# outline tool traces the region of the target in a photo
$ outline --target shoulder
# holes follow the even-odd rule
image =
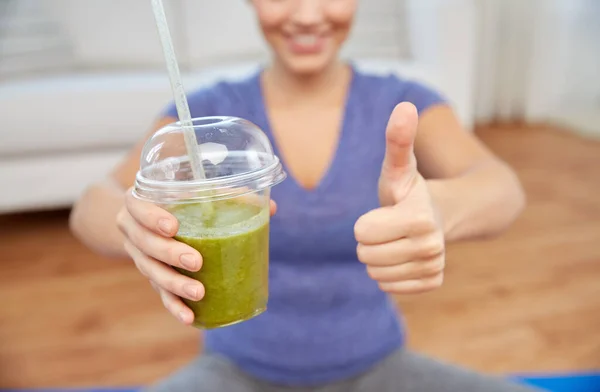
[[[366,95],[380,103],[388,103],[393,107],[397,104],[405,101],[413,103],[417,108],[420,113],[435,105],[443,105],[447,104],[446,98],[437,90],[425,83],[417,80],[402,77],[392,73],[384,74],[377,74],[362,70],[356,70],[356,76],[358,80],[358,89],[361,90],[361,95]]]
[[[222,115],[235,115],[233,112],[243,109],[242,105],[252,99],[252,96],[256,94],[254,86],[258,74],[254,74],[240,79],[225,79],[205,84],[192,90],[187,95],[188,103],[192,117],[198,117]],[[165,116],[178,117],[174,102],[170,102],[164,110],[162,114]]]

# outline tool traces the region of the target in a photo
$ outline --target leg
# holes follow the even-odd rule
[[[401,392],[496,392],[533,392],[534,390],[527,387],[512,383],[504,379],[480,374],[436,361],[405,350],[399,350],[370,372],[355,381],[356,391]]]
[[[144,392],[212,392],[216,391],[239,392],[252,392],[257,391],[254,381],[238,371],[235,366],[225,360],[213,355],[204,354],[185,367],[175,373],[166,379],[144,390]]]

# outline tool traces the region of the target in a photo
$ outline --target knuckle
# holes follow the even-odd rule
[[[430,213],[420,213],[415,215],[414,219],[412,223],[413,231],[417,233],[426,233],[435,230],[436,225],[434,220]]]
[[[439,274],[433,278],[428,280],[426,284],[424,285],[426,289],[432,290],[441,287],[443,284],[444,277],[443,274]]]
[[[179,320],[179,317],[178,312],[179,314],[178,306],[170,301],[169,299],[169,304],[166,308],[172,316]]]
[[[159,286],[158,285],[157,290],[158,292],[164,307],[170,312],[173,313],[173,306],[172,302],[167,294],[164,289],[163,289]]]
[[[126,240],[124,243],[124,247],[126,251],[132,260],[135,266],[142,275],[147,278],[150,278],[150,274],[146,264],[146,260],[144,256],[140,254],[139,250],[132,244]]]
[[[365,245],[359,244],[358,243],[356,250],[357,256],[359,261],[363,263],[366,263],[368,259],[368,249]]]
[[[381,282],[379,285],[380,289],[385,292],[392,294],[409,294],[414,290],[410,287],[405,286],[404,284],[392,283]]]
[[[116,219],[116,223],[117,227],[122,234],[126,236],[128,236],[127,224],[129,215],[127,211],[123,207],[118,213]]]
[[[130,241],[131,240],[125,239],[124,238],[123,245],[124,249],[128,255],[132,258],[133,258],[133,246]]]
[[[361,216],[356,222],[354,226],[354,230],[355,238],[358,242],[362,242],[364,238],[364,234],[365,232],[364,225],[365,227],[364,221]]]
[[[154,207],[158,208],[153,204],[147,203],[137,199],[128,192],[127,203],[127,210],[129,214],[137,220],[141,222],[151,222],[157,219],[157,212]]]
[[[150,225],[155,226],[159,223],[158,222],[162,216],[161,215],[154,207],[158,208],[160,208],[153,205],[149,205],[145,210],[142,218],[146,225]]]
[[[427,257],[432,257],[440,255],[445,252],[445,245],[444,240],[435,236],[430,236],[425,242],[422,249],[422,256]]]
[[[168,245],[164,253],[165,255],[165,260],[161,260],[163,261],[174,266],[180,267],[184,268],[182,264],[181,265],[180,256],[181,252],[175,244],[171,244],[173,245]]]
[[[122,207],[117,214],[116,218],[116,222],[118,227],[122,228],[124,224],[124,210]]]
[[[374,212],[376,211],[371,211],[362,216],[358,218],[354,225],[354,229],[355,239],[360,243],[364,243],[369,241],[373,237],[372,233],[374,224],[373,225],[375,215]]]
[[[160,293],[160,290],[157,284],[151,280],[149,280],[149,283],[152,289],[158,293]]]
[[[439,274],[443,272],[445,267],[444,262],[443,260],[434,260],[436,261],[429,262],[424,266],[423,271],[426,276],[438,275]]]
[[[391,294],[396,294],[398,293],[397,290],[396,290],[392,288],[387,285],[385,285],[381,283],[379,283],[379,289],[384,292]]]
[[[125,204],[126,208],[130,211],[135,209],[134,207],[137,200],[134,196],[133,193],[133,188],[129,188],[125,193]]]
[[[137,248],[141,250],[146,248],[148,244],[147,243],[147,239],[145,234],[142,229],[141,231],[138,226],[135,230],[131,230],[129,231],[128,235],[130,239]]]
[[[171,299],[167,298],[166,297],[163,301],[163,304],[166,309],[172,316],[177,317],[177,308],[176,306]]]
[[[162,287],[169,292],[178,295],[183,295],[183,284],[177,281],[177,279],[169,279],[165,281],[163,286]]]
[[[395,132],[392,132],[388,133],[388,140],[393,143],[398,145],[401,146],[407,145],[407,142],[402,138]],[[397,129],[407,128],[406,127],[406,121],[403,119],[394,119],[391,124],[392,128]]]
[[[133,259],[134,263],[140,274],[146,278],[150,279],[151,277],[143,262],[139,261],[135,258]]]
[[[140,260],[136,258],[133,259],[134,263],[134,264],[142,276],[143,276],[148,279],[152,279],[152,278],[145,265],[142,260]]]
[[[134,192],[134,186],[130,186],[125,192],[127,201],[130,202],[134,203],[137,201],[139,201],[139,199],[135,197]]]
[[[378,270],[371,267],[367,267],[367,273],[371,279],[376,280],[380,277],[380,274]]]

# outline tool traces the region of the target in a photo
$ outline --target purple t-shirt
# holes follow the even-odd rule
[[[402,324],[392,301],[366,273],[365,266],[357,260],[353,225],[362,214],[379,207],[377,184],[385,149],[385,128],[394,106],[403,101],[410,101],[422,112],[432,105],[446,103],[439,94],[420,84],[395,77],[370,75],[353,68],[353,75],[346,103],[341,134],[337,151],[329,169],[316,189],[308,192],[290,177],[272,189],[272,197],[278,204],[278,211],[271,221],[270,244],[270,298],[267,312],[253,319],[233,326],[207,331],[205,335],[206,350],[226,357],[246,372],[262,380],[297,385],[323,383],[351,377],[368,369],[400,347],[404,341]],[[259,71],[247,79],[234,82],[221,82],[189,94],[189,106],[193,117],[212,116],[236,116],[252,121],[266,133],[280,158],[265,110]],[[164,114],[177,117],[175,108],[171,104]]]

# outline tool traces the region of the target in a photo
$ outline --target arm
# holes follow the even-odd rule
[[[123,246],[124,238],[117,226],[117,215],[125,204],[125,191],[133,185],[136,173],[139,167],[139,158],[145,139],[137,144],[126,156],[122,162],[114,168],[106,179],[89,187],[75,204],[70,215],[70,227],[73,234],[81,241],[96,252],[112,257],[126,257],[127,255]],[[177,120],[169,116],[160,120],[149,134],[149,138],[156,130]]]
[[[502,232],[515,220],[524,207],[525,201],[524,193],[514,172],[503,162],[496,157],[473,135],[464,131],[450,108],[443,106],[435,106],[426,111],[420,116],[415,146],[415,152],[419,166],[419,170],[427,180],[428,189],[441,217],[446,241],[468,240],[493,236]]]

